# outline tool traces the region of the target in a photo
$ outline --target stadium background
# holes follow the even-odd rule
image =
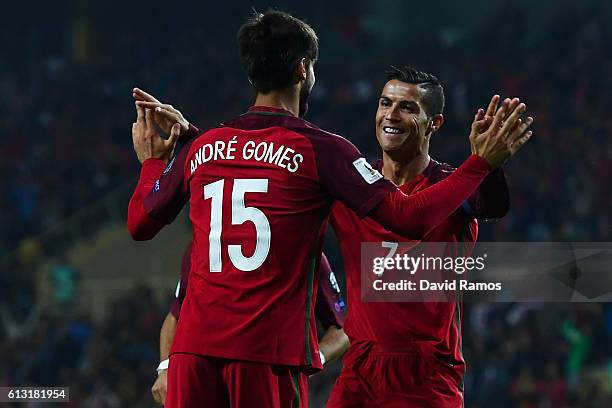
[[[203,127],[242,112],[252,102],[252,93],[238,63],[235,32],[254,6],[263,11],[270,3],[247,1],[174,5],[166,2],[100,2],[77,0],[62,2],[16,2],[3,7],[4,20],[1,26],[0,95],[0,288],[0,385],[70,385],[72,406],[115,407],[153,407],[150,390],[158,360],[158,333],[176,282],[182,249],[190,237],[185,215],[152,243],[133,243],[128,239],[125,222],[127,202],[140,168],[131,147],[130,128],[135,116],[130,91],[136,84],[178,107],[193,122]],[[445,126],[432,138],[432,157],[458,165],[468,152],[467,134],[473,112],[495,93],[523,98],[536,120],[535,139],[508,168],[513,208],[504,220],[482,225],[480,241],[612,241],[612,185],[607,178],[612,171],[612,27],[612,3],[604,1],[512,1],[432,2],[356,1],[345,3],[314,0],[275,5],[309,21],[320,36],[321,55],[308,119],[351,140],[373,159],[379,155],[373,129],[376,100],[387,64],[408,63],[438,75],[446,89]],[[468,365],[466,397],[467,407],[612,407],[612,307],[608,304],[467,304],[464,320],[464,349]],[[311,380],[311,407],[321,407],[339,367],[338,363]],[[326,244],[336,270],[342,275],[338,253],[332,239]]]

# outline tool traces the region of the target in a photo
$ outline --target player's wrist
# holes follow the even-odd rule
[[[158,375],[163,371],[167,370],[169,365],[169,359],[165,359],[160,362],[156,370],[158,374]]]
[[[469,165],[479,170],[487,171],[489,172],[493,170],[495,170],[494,169],[487,159],[482,156],[478,154],[471,154],[468,158],[464,163],[469,163]]]

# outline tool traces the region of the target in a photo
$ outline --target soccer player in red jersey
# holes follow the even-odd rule
[[[323,255],[321,261],[321,278],[319,282],[319,289],[317,293],[315,315],[324,331],[323,335],[319,341],[320,357],[324,364],[336,360],[345,352],[349,345],[348,338],[342,328],[346,309],[346,305],[342,297],[339,285],[326,257]],[[191,260],[192,242],[185,249],[181,264],[180,278],[176,288],[175,299],[165,319],[160,332],[160,363],[157,369],[158,376],[151,390],[154,398],[159,404],[164,405],[166,396],[168,359],[170,348],[174,337],[182,303],[186,293]]]
[[[371,218],[361,218],[341,202],[335,202],[331,221],[341,247],[346,272],[349,309],[345,329],[352,343],[343,360],[343,368],[328,402],[329,408],[370,407],[463,407],[463,381],[465,366],[461,348],[461,302],[402,303],[398,302],[362,302],[359,252],[362,242],[409,242],[410,238],[392,232]],[[429,142],[431,137],[443,124],[444,93],[437,77],[408,67],[398,68],[393,67],[382,90],[376,115],[376,136],[383,152],[383,159],[372,165],[407,194],[415,194],[449,177],[456,170],[449,165],[437,162],[429,156]],[[508,191],[503,172],[499,169],[489,175],[474,194],[457,210],[422,238],[421,242],[445,242],[436,254],[428,247],[428,256],[465,256],[472,248],[478,233],[477,218],[485,219],[502,217],[509,210]],[[471,133],[478,133],[483,120],[489,120],[494,115],[499,98],[495,95],[486,112],[478,110]],[[533,121],[528,117],[525,123],[520,123],[516,131],[522,134]]]
[[[244,114],[187,142],[169,163],[182,127],[174,124],[169,140],[161,139],[154,125],[154,112],[139,105],[137,122],[133,126],[134,147],[143,169],[128,208],[128,229],[134,239],[151,239],[164,225],[170,223],[188,200],[194,234],[191,275],[171,351],[168,379],[167,407],[262,407],[307,406],[307,373],[321,368],[313,317],[322,240],[333,202],[339,200],[361,216],[367,215],[403,236],[419,239],[454,212],[476,189],[492,169],[499,167],[510,155],[511,145],[524,145],[528,137],[514,138],[513,128],[526,107],[523,103],[512,109],[505,102],[486,131],[470,139],[473,153],[448,179],[409,197],[369,165],[357,149],[345,138],[326,132],[297,116],[306,112],[308,97],[314,83],[314,67],[318,54],[318,40],[313,30],[302,21],[278,10],[256,15],[240,28],[238,35],[241,62],[257,93],[255,105]]]

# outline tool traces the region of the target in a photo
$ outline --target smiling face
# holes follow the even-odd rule
[[[377,139],[384,153],[397,160],[410,160],[420,153],[427,153],[429,137],[433,131],[437,130],[442,121],[442,115],[436,115],[432,118],[428,116],[422,103],[422,97],[425,92],[424,88],[416,84],[412,84],[393,79],[386,83],[381,94],[376,115],[376,131]]]

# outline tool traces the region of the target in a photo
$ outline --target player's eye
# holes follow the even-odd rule
[[[383,106],[390,106],[390,101],[387,99],[381,98],[380,101],[380,105]]]

